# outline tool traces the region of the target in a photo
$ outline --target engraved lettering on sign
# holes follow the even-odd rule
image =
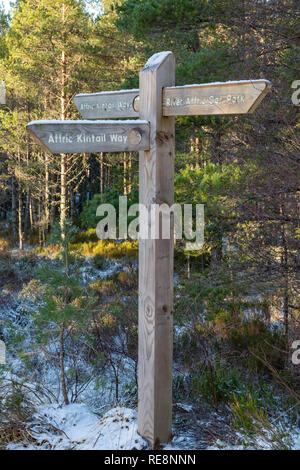
[[[164,103],[164,107],[168,107],[186,106],[193,105],[208,105],[225,104],[223,103],[232,104],[237,104],[244,103],[245,99],[245,94],[237,95],[233,95],[227,94],[229,95],[216,96],[212,95],[208,97],[203,97],[203,98],[196,96],[182,98],[178,97],[171,98],[167,98]]]
[[[28,124],[27,128],[37,141],[41,145],[53,154],[66,153],[101,152],[116,152],[145,150],[149,149],[149,133],[150,129],[149,122],[141,120],[123,121],[35,121]]]
[[[88,111],[97,110],[106,111],[121,110],[125,110],[132,109],[133,106],[131,102],[125,101],[121,101],[116,103],[112,102],[96,103],[91,104],[89,103],[81,103],[80,106],[80,111]]]
[[[76,95],[74,98],[75,105],[82,116],[87,119],[101,119],[125,117],[138,117],[138,114],[134,108],[133,104],[134,100],[139,93],[139,89],[135,89],[131,90],[124,90]]]
[[[126,143],[129,137],[126,135],[116,133],[104,134],[99,135],[91,134],[87,135],[82,133],[81,134],[73,135],[58,133],[54,134],[50,134],[48,140],[49,145],[54,143],[58,144],[67,143],[104,143],[109,142],[118,143],[116,142],[122,143]],[[139,139],[135,138],[135,141],[131,143],[137,143],[137,144],[141,142],[141,135],[137,132],[139,135]]]

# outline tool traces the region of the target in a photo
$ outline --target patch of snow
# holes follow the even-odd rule
[[[106,413],[101,419],[90,411],[86,405],[82,404],[72,404],[70,405],[61,407],[57,405],[43,405],[38,407],[38,411],[34,417],[37,423],[32,429],[32,434],[37,442],[28,444],[26,443],[9,444],[7,448],[10,450],[35,450],[39,449],[66,450],[140,450],[146,447],[146,442],[137,432],[137,413],[133,410],[126,408],[115,408]]]
[[[119,120],[38,120],[29,122],[26,127],[30,127],[33,125],[50,125],[48,124],[62,125],[66,124],[67,125],[102,125],[108,127],[111,125],[115,125],[117,124],[121,125],[126,124],[130,124],[134,126],[137,125],[148,125],[149,121],[145,120],[133,119],[123,120],[117,119]]]
[[[92,257],[86,257],[86,264],[78,269],[82,284],[85,286],[90,283],[94,282],[100,279],[102,280],[113,275],[114,274],[125,271],[130,271],[130,267],[129,267],[121,262],[115,260],[111,260],[107,266],[103,269],[97,269],[94,264]],[[137,269],[136,265],[131,267],[136,270]]]
[[[234,81],[218,82],[214,82],[202,84],[192,84],[184,85],[176,87],[167,87],[164,89],[169,90],[173,90],[185,88],[189,88],[198,87],[196,88],[202,87],[200,88],[215,86],[220,86],[233,85],[231,86],[238,85],[243,85],[261,83],[265,83],[265,84],[270,86],[271,82],[265,79],[251,79],[247,80]]]
[[[170,450],[174,451],[185,450],[191,450],[195,448],[195,442],[188,436],[180,436],[174,438],[171,443],[168,444],[163,447],[163,450]]]
[[[245,443],[241,445],[230,445],[225,442],[218,439],[215,444],[207,447],[206,450],[264,450],[273,450],[273,443],[263,438],[256,438],[255,441],[255,445]],[[300,450],[300,429],[298,433],[292,432],[290,434],[292,445],[290,450]]]
[[[170,51],[164,51],[155,54],[151,56],[145,65],[143,69],[144,70],[146,70],[148,68],[153,68],[161,64],[168,55],[173,53]]]
[[[176,406],[182,409],[187,412],[191,412],[193,410],[193,406],[181,403],[176,403]]]
[[[300,430],[299,433],[295,435],[294,436],[294,445],[293,450],[300,450]]]
[[[80,277],[81,275],[81,280],[84,286],[99,279],[104,279],[118,272],[123,270],[123,265],[115,261],[111,262],[108,267],[102,270],[95,268],[92,262],[92,258],[87,259],[87,264],[79,269]]]
[[[139,89],[128,89],[126,90],[121,90],[107,91],[91,93],[84,93],[78,94],[74,97],[76,98],[81,97],[91,97],[98,96],[115,95],[131,93],[139,93]]]
[[[180,338],[187,332],[191,332],[192,330],[192,329],[191,325],[182,325],[184,326],[175,325],[174,328],[174,332],[176,337]]]

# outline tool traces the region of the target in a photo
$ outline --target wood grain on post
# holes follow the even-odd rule
[[[140,239],[139,244],[139,391],[138,414],[138,431],[155,448],[159,442],[168,442],[172,433],[172,364],[173,342],[173,252],[174,242],[172,234],[170,239]],[[162,52],[151,57],[140,73],[140,99],[139,104],[140,118],[150,122],[150,151],[140,152],[140,203],[150,209],[151,204],[160,204],[165,203],[172,206],[174,198],[174,166],[175,122],[173,117],[162,117],[162,87],[175,85],[175,58],[171,52]]]

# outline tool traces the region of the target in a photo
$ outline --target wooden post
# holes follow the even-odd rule
[[[139,246],[139,377],[138,430],[141,435],[148,440],[153,448],[157,447],[160,442],[166,442],[170,440],[172,432],[172,364],[173,342],[173,252],[174,242],[172,234],[170,240],[162,239],[160,230],[160,239],[140,239]],[[172,207],[174,196],[174,166],[175,124],[174,117],[162,117],[162,88],[175,85],[175,58],[171,52],[162,52],[151,57],[140,73],[140,119],[150,121],[150,151],[140,151],[140,203],[145,205],[150,211],[151,204],[160,204],[165,203]]]
[[[271,84],[265,79],[233,82],[203,84],[175,87],[175,60],[172,52],[162,52],[152,56],[140,73],[140,89],[77,95],[74,102],[85,119],[101,119],[140,116],[141,120],[119,121],[39,121],[29,122],[27,129],[44,149],[54,154],[140,151],[140,203],[147,207],[150,216],[153,205],[172,208],[174,198],[175,115],[215,115],[252,113],[269,91]],[[172,434],[172,364],[173,342],[173,227],[171,227],[169,239],[163,239],[161,219],[157,217],[152,221],[149,215],[148,220],[140,219],[142,227],[139,245],[139,380],[138,431],[156,449],[160,443],[169,441]],[[107,186],[109,187],[110,165],[106,163]],[[101,164],[101,182],[103,178],[103,154]],[[124,181],[127,190],[129,184],[125,177]],[[144,235],[148,228],[148,238]],[[13,205],[15,204],[12,190]]]

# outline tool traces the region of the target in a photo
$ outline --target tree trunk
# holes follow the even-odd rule
[[[22,194],[21,189],[19,184],[18,193],[18,227],[19,245],[19,250],[23,250],[23,239],[22,220]]]
[[[19,246],[19,250],[23,250],[23,238],[22,217],[22,212],[23,208],[22,199],[22,195],[21,174],[21,159],[20,148],[18,148],[18,230]]]
[[[127,193],[127,156],[125,151],[123,154],[123,194],[126,195]]]
[[[30,192],[29,185],[27,182],[26,187],[26,200],[25,207],[24,226],[24,234],[28,234],[30,227],[29,211],[30,199]],[[30,154],[29,148],[28,137],[27,135],[26,142],[26,161],[27,169],[29,166],[29,152]]]
[[[67,217],[67,168],[67,157],[65,154],[61,154],[61,186],[60,215],[60,224],[62,228]],[[60,97],[61,105],[61,120],[66,120],[66,57],[64,49],[61,54],[61,99]],[[65,22],[65,5],[63,2],[62,9],[62,24],[66,23]]]
[[[30,227],[30,198],[31,198],[29,189],[27,189],[26,194],[25,212],[24,229],[24,233],[27,235],[29,231]]]
[[[66,387],[65,376],[64,359],[65,355],[64,342],[65,324],[63,323],[61,327],[60,338],[60,364],[61,382],[62,392],[64,400],[65,405],[69,405],[69,400]]]
[[[33,209],[33,200],[31,195],[30,194],[29,206],[29,210],[30,226],[32,227],[34,226],[34,222]]]
[[[50,195],[49,184],[50,180],[49,167],[49,157],[47,153],[45,155],[45,225],[45,232],[47,233],[49,229],[50,217],[50,209],[49,211],[50,203]]]
[[[73,223],[74,223],[75,211],[74,194],[73,188],[71,186],[70,191],[70,218],[72,222]]]
[[[67,216],[67,208],[66,204],[67,200],[67,179],[66,172],[67,162],[67,158],[65,154],[61,154],[61,186],[60,207],[60,222],[62,228],[66,220]]]
[[[289,336],[289,284],[288,261],[288,250],[286,236],[285,224],[282,224],[282,238],[283,250],[282,261],[284,277],[284,285],[283,302],[284,324],[284,331],[287,347],[289,342],[288,338]],[[283,211],[280,212],[283,213]]]
[[[50,224],[52,227],[55,221],[55,215],[56,211],[55,202],[55,197],[57,184],[56,183],[53,179],[54,175],[52,175],[51,189],[51,193],[50,212]]]
[[[187,256],[187,277],[189,280],[191,276],[190,261],[190,253],[188,253]]]
[[[132,163],[132,152],[129,152],[128,167],[128,184],[127,193],[130,194],[132,190],[131,181],[132,181],[131,177]]]
[[[101,152],[100,155],[100,194],[103,194],[104,190],[104,167],[103,156],[103,152]]]
[[[42,230],[41,213],[41,203],[39,199],[38,204],[38,226],[39,238],[39,242],[40,248],[42,245]]]
[[[69,250],[68,243],[65,243],[64,249],[65,255],[65,267],[66,275],[69,276]]]
[[[15,171],[13,168],[13,171],[11,181],[11,198],[12,218],[12,224],[13,236],[14,240],[16,240],[17,228],[17,219],[16,204],[15,185]]]
[[[221,263],[223,255],[222,248],[222,234],[220,233],[215,233],[212,241],[211,252],[211,258],[210,265],[211,269],[216,269]]]

